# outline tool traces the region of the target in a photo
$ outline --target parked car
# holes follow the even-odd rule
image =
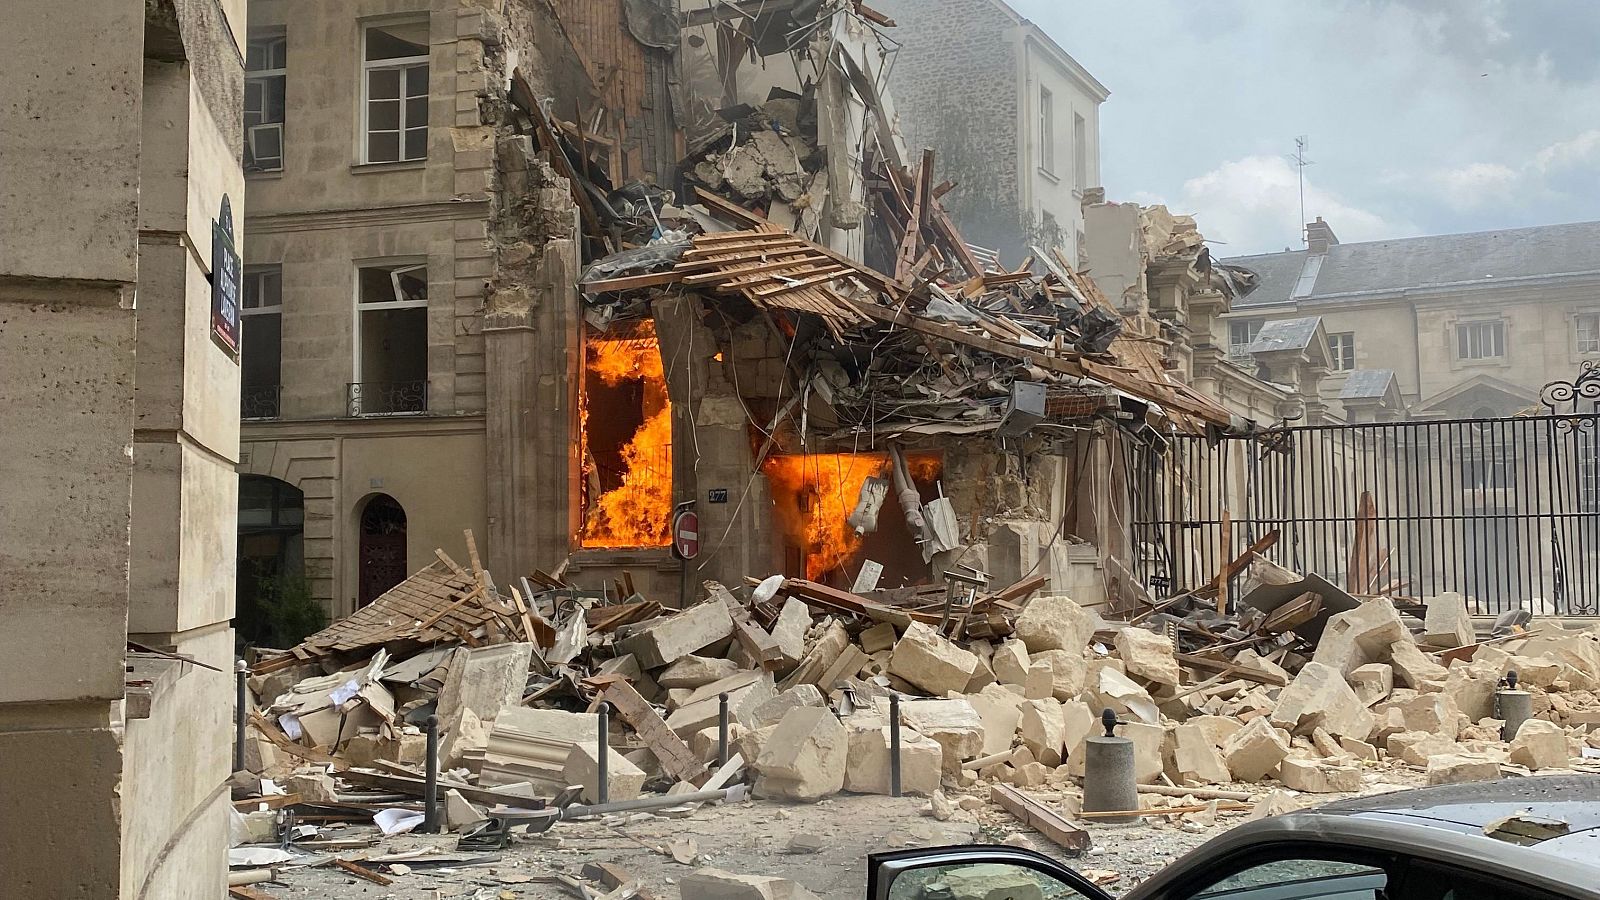
[[[1600,900],[1600,776],[1550,776],[1434,787],[1348,800],[1243,825],[1213,839],[1125,895],[1125,900],[1470,900]],[[1004,846],[967,846],[900,851],[869,856],[868,900],[1108,900],[1112,896],[1065,865],[1040,853]]]

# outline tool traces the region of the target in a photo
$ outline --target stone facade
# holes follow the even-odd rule
[[[232,638],[238,364],[212,334],[213,222],[227,197],[238,229],[243,197],[239,129],[242,95],[243,1],[90,2],[63,18],[54,4],[9,6],[0,65],[22,96],[0,107],[0,148],[9,176],[0,188],[0,361],[0,451],[12,490],[0,535],[9,549],[0,563],[0,600],[9,624],[0,646],[0,790],[8,812],[0,826],[0,895],[210,898],[224,893]],[[125,650],[127,640],[188,656],[223,672]]]
[[[968,242],[997,250],[1013,267],[1031,252],[1030,244],[1055,242],[1077,261],[1083,222],[1080,203],[1084,190],[1099,183],[1099,107],[1109,92],[1038,27],[1022,17],[1001,0],[887,0],[874,5],[897,22],[892,34],[901,44],[889,80],[907,145],[914,154],[926,146],[936,150],[936,175],[959,185],[943,201]],[[1046,120],[1052,125],[1047,152],[1041,132]],[[1041,108],[1047,91],[1051,102],[1048,117]],[[1075,128],[1082,119],[1081,148]]]

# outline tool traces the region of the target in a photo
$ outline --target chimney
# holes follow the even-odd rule
[[[1307,246],[1310,253],[1319,255],[1326,254],[1331,246],[1339,244],[1339,240],[1329,225],[1319,215],[1314,222],[1308,223],[1305,227]]]

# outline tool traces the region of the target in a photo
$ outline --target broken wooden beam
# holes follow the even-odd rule
[[[1070,855],[1078,855],[1090,848],[1092,843],[1089,833],[1068,821],[1059,814],[1008,785],[991,785],[990,800],[1005,809],[1013,816],[1064,849],[1074,852]]]

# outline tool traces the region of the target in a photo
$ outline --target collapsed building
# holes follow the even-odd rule
[[[700,583],[782,571],[852,584],[870,559],[885,586],[937,581],[955,565],[1002,582],[1037,568],[1089,601],[1141,591],[1129,578],[1118,442],[1139,433],[1249,431],[1244,419],[1182,384],[1172,331],[1148,309],[1119,309],[1068,255],[1044,244],[1006,265],[965,241],[943,204],[963,187],[940,177],[937,158],[905,147],[885,84],[894,55],[891,20],[859,4],[556,4],[496,12],[445,1],[417,21],[364,26],[290,0],[260,0],[254,8],[262,65],[251,78],[293,100],[298,40],[393,46],[366,63],[372,72],[401,68],[454,123],[408,126],[417,158],[369,127],[351,173],[316,166],[317,146],[252,157],[246,245],[241,590],[245,609],[303,569],[308,594],[337,616],[362,607],[473,529],[496,572],[551,571],[584,586],[614,585],[625,573],[644,595],[676,606]],[[859,529],[845,520],[888,482],[911,506]],[[688,562],[671,550],[674,513],[693,505],[700,547]],[[295,115],[323,116],[289,106],[263,133],[294,136]],[[289,34],[283,25],[303,14],[323,23],[322,36]],[[324,288],[355,279],[355,319],[342,292]]]

